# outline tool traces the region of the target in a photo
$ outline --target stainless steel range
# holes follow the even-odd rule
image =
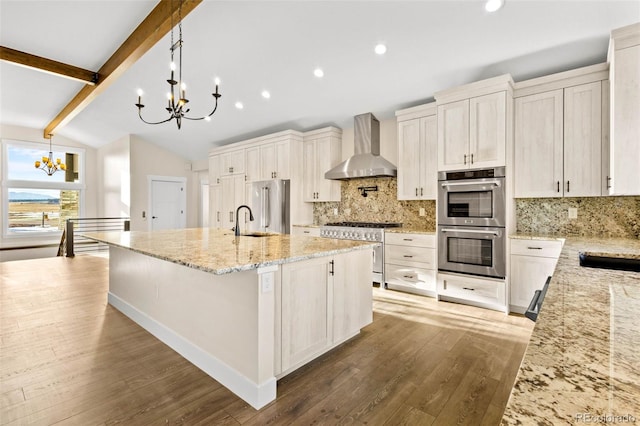
[[[373,250],[373,274],[372,281],[379,283],[383,288],[384,278],[384,228],[392,228],[401,227],[402,223],[381,222],[339,222],[335,223],[329,223],[321,227],[320,234],[322,237],[342,239],[370,241],[382,243]]]

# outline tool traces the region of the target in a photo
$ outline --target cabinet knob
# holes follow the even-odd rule
[[[474,154],[471,154],[471,164],[474,164]]]
[[[463,159],[464,163],[462,164],[466,165],[467,163],[467,156],[468,155],[464,154],[464,158]]]
[[[606,189],[610,189],[611,187],[611,182],[612,178],[610,176],[606,176]]]

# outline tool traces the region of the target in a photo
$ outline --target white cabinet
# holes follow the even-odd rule
[[[515,192],[516,198],[533,197],[568,197],[601,196],[603,182],[602,171],[602,85],[600,81],[555,90],[516,98],[515,109]]]
[[[640,195],[640,55],[640,23],[637,23],[612,31],[608,57],[610,64],[610,92],[611,100],[610,121],[611,125],[610,154],[610,170],[609,195]]]
[[[260,168],[263,180],[274,179],[289,179],[290,175],[290,141],[283,141],[267,144],[260,146]]]
[[[312,226],[295,226],[295,225],[291,227],[291,234],[294,235],[302,235],[307,236],[320,237],[320,227]]]
[[[315,202],[340,201],[340,184],[338,181],[325,179],[323,174],[340,163],[341,153],[341,139],[338,132],[334,131],[329,131],[330,134],[311,132],[305,134],[303,145],[303,197],[305,202]]]
[[[260,149],[259,145],[254,147],[249,147],[245,149],[246,182],[251,182],[263,180],[260,167],[261,162],[260,155]]]
[[[209,179],[210,185],[216,185],[220,184],[221,169],[220,154],[214,155],[209,155]]]
[[[435,108],[431,108],[431,114],[427,116],[403,120],[402,111],[397,112],[398,120],[398,160],[397,183],[397,199],[402,200],[412,200],[435,199],[437,195],[437,119],[435,113]]]
[[[444,273],[438,273],[437,280],[437,289],[438,297],[442,299],[449,300],[500,311],[507,312],[506,289],[506,285],[504,280],[486,278],[474,277],[467,275],[463,275]]]
[[[222,220],[222,196],[221,185],[210,185],[209,188],[210,193],[209,198],[210,207],[209,208],[209,214],[210,218],[209,223],[211,228],[222,228],[223,225]]]
[[[281,359],[279,375],[285,374],[357,334],[361,328],[372,322],[372,300],[371,277],[372,259],[370,250],[358,250],[330,257],[323,257],[282,265],[281,288],[275,293],[280,295],[281,301],[276,316],[280,319]]]
[[[472,168],[480,168],[505,166],[505,159],[507,124],[507,91],[498,92],[438,105],[438,170],[442,171]]]
[[[536,290],[542,289],[548,276],[552,276],[562,248],[562,242],[558,240],[522,240],[512,239],[511,244],[510,269],[510,311],[520,313],[525,312]]]
[[[243,174],[245,170],[244,164],[245,160],[245,149],[239,149],[233,151],[225,152],[220,154],[220,175],[223,176],[238,174]]]
[[[238,175],[224,176],[220,178],[221,182],[221,201],[222,199],[221,213],[222,219],[221,224],[222,228],[232,228],[236,226],[236,210],[240,205],[244,204],[245,192],[245,177],[244,174]]]
[[[436,240],[435,235],[427,234],[395,233],[385,233],[385,251],[384,255],[385,265],[385,281],[388,288],[434,297],[436,296]]]

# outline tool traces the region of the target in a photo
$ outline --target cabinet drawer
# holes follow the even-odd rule
[[[409,267],[385,263],[385,279],[387,283],[418,288],[435,292],[436,288],[436,271],[413,267]]]
[[[436,269],[435,258],[435,249],[430,248],[385,244],[385,263],[389,263],[408,266],[416,266],[428,269]]]
[[[436,242],[435,235],[425,234],[396,233],[385,233],[385,243],[395,245],[411,246],[420,247],[436,248]]]
[[[318,227],[293,226],[292,226],[291,229],[291,233],[294,235],[304,235],[309,236],[320,237],[320,228]]]
[[[445,274],[439,273],[437,281],[437,291],[440,296],[448,296],[460,299],[494,305],[505,306],[506,302],[506,290],[504,281],[495,281],[459,276]]]
[[[562,242],[558,240],[545,240],[529,239],[525,240],[515,239],[511,239],[511,254],[541,257],[559,258],[562,247]]]

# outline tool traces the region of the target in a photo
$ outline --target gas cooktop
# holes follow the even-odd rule
[[[382,222],[353,222],[345,221],[343,222],[328,223],[324,226],[337,226],[348,227],[369,228],[389,228],[402,227],[402,223]]]

